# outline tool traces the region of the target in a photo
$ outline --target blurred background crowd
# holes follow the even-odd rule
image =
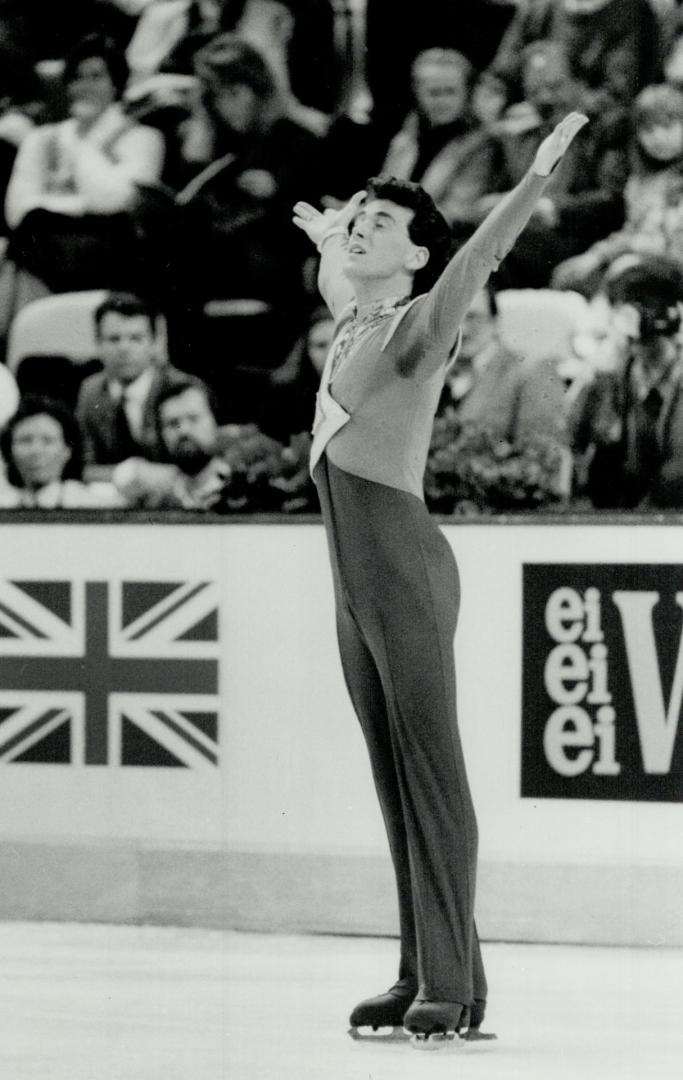
[[[443,514],[536,510],[683,509],[683,4],[673,0],[426,0],[417,5],[378,0],[72,0],[59,6],[32,0],[0,0],[0,507],[177,509],[231,513],[316,511],[307,462],[316,388],[333,330],[316,290],[316,257],[291,224],[291,207],[298,198],[334,208],[380,172],[419,182],[433,196],[460,246],[527,169],[542,138],[571,109],[590,116],[511,254],[473,306],[439,406],[425,480],[427,505]]]

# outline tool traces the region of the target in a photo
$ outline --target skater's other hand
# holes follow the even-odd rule
[[[355,193],[350,200],[340,209],[329,208],[322,212],[306,202],[297,202],[294,207],[293,223],[299,228],[303,230],[312,242],[318,246],[329,231],[333,229],[340,229],[347,231],[365,197],[365,191]]]
[[[538,148],[534,161],[533,170],[535,174],[544,177],[549,175],[565,153],[577,133],[588,121],[588,117],[581,113],[573,112],[565,117],[543,141]]]

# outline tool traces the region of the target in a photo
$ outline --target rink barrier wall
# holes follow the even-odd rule
[[[336,653],[331,587],[324,534],[319,519],[195,519],[190,516],[55,514],[49,521],[26,512],[0,515],[0,675],[11,673],[0,685],[0,918],[192,925],[286,932],[396,934],[397,918],[391,870],[362,740],[347,700]],[[483,939],[683,946],[683,742],[674,687],[683,618],[683,517],[589,518],[512,517],[441,523],[459,563],[464,595],[456,643],[460,724],[480,830],[477,918]],[[42,746],[56,747],[54,723],[68,728],[70,761],[51,765],[39,760]],[[154,765],[141,763],[139,739],[130,732],[145,733],[147,754],[159,738],[163,758]],[[88,635],[108,637],[111,658],[82,647]],[[176,733],[185,709],[196,737],[186,742]],[[192,687],[168,685],[169,672],[187,670]],[[95,717],[109,687],[108,714]],[[69,683],[81,664],[83,685]],[[646,615],[652,632],[637,636]]]
[[[0,845],[0,870],[3,882],[0,907],[1,921],[53,921],[201,927],[259,932],[345,934],[356,936],[396,936],[398,921],[391,868],[386,857],[212,852],[142,851],[130,845],[61,846],[54,843],[4,843]],[[594,867],[483,861],[479,871],[477,917],[481,937],[487,941],[664,947],[682,946],[680,898],[683,893],[682,868],[613,866],[598,873]]]

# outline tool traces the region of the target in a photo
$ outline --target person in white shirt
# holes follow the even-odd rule
[[[7,260],[16,273],[11,278],[5,273],[0,284],[0,321],[6,325],[22,304],[47,293],[94,288],[130,287],[141,257],[133,217],[145,189],[159,183],[164,159],[164,138],[158,130],[139,124],[125,113],[119,101],[129,73],[124,55],[115,45],[97,34],[82,40],[66,60],[63,79],[70,114],[64,121],[36,126],[22,141],[8,185],[4,211],[11,234]]]

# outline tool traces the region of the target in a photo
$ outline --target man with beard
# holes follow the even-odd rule
[[[286,448],[264,434],[253,424],[219,426],[216,419],[216,410],[210,389],[198,379],[189,376],[167,387],[157,398],[155,413],[159,440],[163,450],[164,462],[153,462],[134,456],[114,469],[114,483],[129,507],[149,509],[177,509],[220,512],[279,509],[283,498],[272,481],[281,476]]]
[[[120,464],[114,471],[113,481],[129,506],[148,509],[182,508],[209,510],[218,499],[229,475],[229,468],[220,456],[218,448],[218,427],[209,389],[199,380],[188,377],[165,389],[155,404],[156,427],[164,461],[152,462],[140,457],[132,457]]]

